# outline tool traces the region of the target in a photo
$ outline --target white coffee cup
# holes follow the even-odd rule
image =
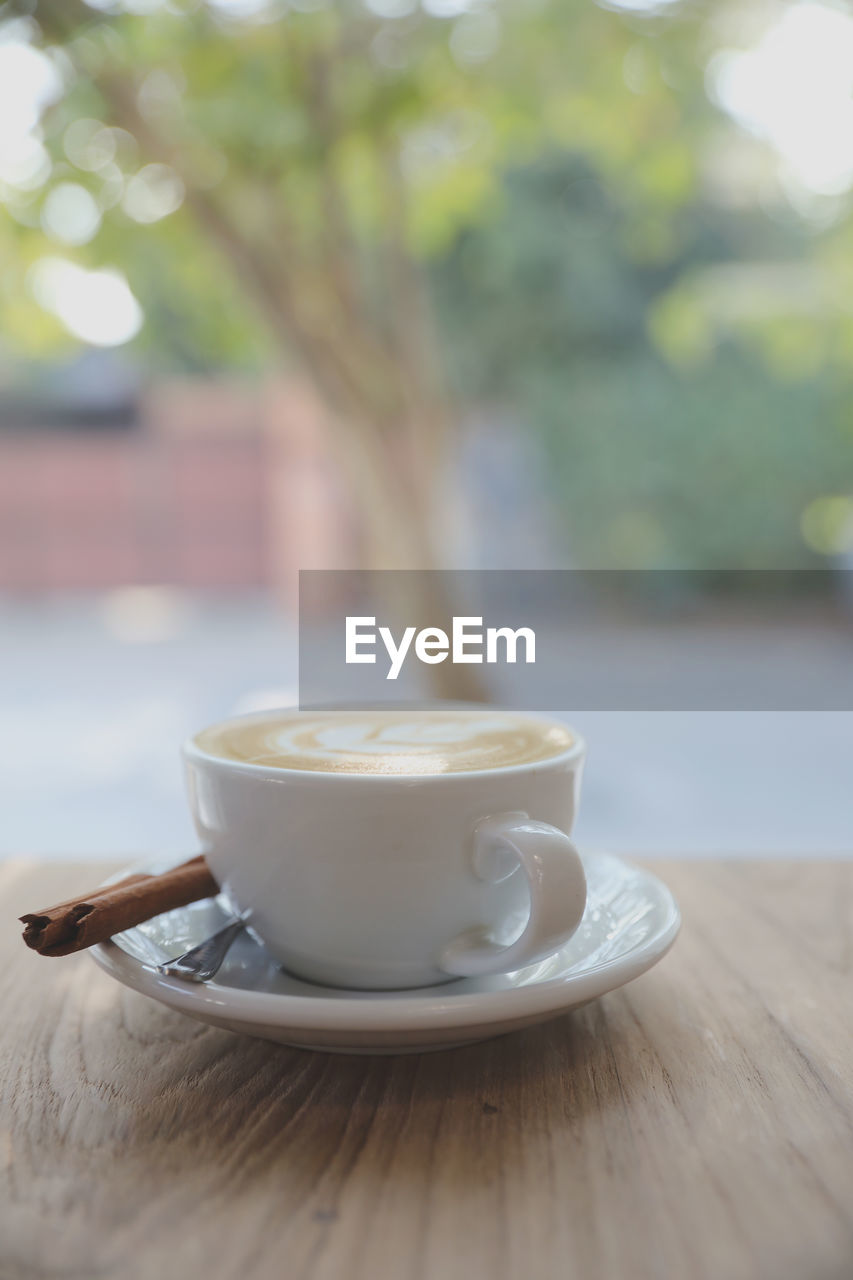
[[[318,983],[354,988],[409,988],[445,982],[451,978],[513,971],[550,956],[568,940],[581,921],[587,890],[581,860],[568,835],[575,819],[585,747],[576,734],[567,749],[546,759],[489,769],[418,775],[339,773],[249,763],[209,754],[192,738],[183,747],[191,809],[208,863],[235,910],[246,913],[250,927],[290,972]]]

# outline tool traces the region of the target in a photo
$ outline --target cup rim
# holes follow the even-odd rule
[[[345,780],[356,786],[367,781],[380,785],[412,785],[480,778],[513,773],[535,773],[584,759],[586,752],[586,741],[572,726],[563,724],[573,736],[573,743],[560,753],[537,760],[489,768],[425,774],[415,773],[381,774],[304,769],[234,760],[205,751],[194,739],[206,729],[224,723],[264,718],[273,713],[299,711],[299,707],[282,707],[250,712],[235,716],[227,716],[197,730],[183,740],[181,754],[185,761],[198,761],[252,776],[280,779],[289,777],[310,780],[319,786],[323,780],[334,778],[338,786]],[[520,715],[549,724],[561,723],[539,713],[518,711]],[[474,709],[478,704],[458,703],[459,708]],[[482,710],[500,710],[483,703]],[[507,708],[510,714],[515,714],[514,709]]]

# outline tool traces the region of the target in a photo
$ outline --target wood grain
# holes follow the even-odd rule
[[[846,1280],[853,1275],[853,863],[688,862],[657,865],[685,912],[683,936],[660,966],[629,987],[556,1022],[466,1049],[409,1057],[343,1057],[283,1049],[199,1025],[115,985],[84,955],[46,961],[23,948],[14,919],[32,903],[62,898],[105,874],[103,866],[10,864],[0,868],[0,895],[7,924],[0,947],[0,1277],[4,1280],[180,1277],[231,1280],[668,1280]]]

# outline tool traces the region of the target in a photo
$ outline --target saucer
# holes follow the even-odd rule
[[[159,974],[156,965],[191,948],[221,927],[228,914],[220,899],[208,899],[168,912],[92,948],[90,953],[103,970],[122,983],[200,1021],[240,1033],[298,1047],[333,1052],[364,1053],[416,1052],[459,1046],[506,1033],[559,1016],[634,979],[660,960],[675,940],[681,919],[673,895],[657,877],[608,854],[583,855],[589,894],[582,922],[570,941],[552,957],[514,973],[453,981],[439,986],[403,991],[356,991],[315,985],[290,975],[246,932],[237,938],[215,979],[202,986]],[[162,859],[131,870],[164,871],[174,860]]]

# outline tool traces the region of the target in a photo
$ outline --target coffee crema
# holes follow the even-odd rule
[[[228,760],[275,768],[367,775],[432,775],[511,767],[553,758],[571,748],[576,741],[567,728],[513,712],[465,710],[285,712],[270,712],[216,724],[195,735],[194,744],[206,754]]]

